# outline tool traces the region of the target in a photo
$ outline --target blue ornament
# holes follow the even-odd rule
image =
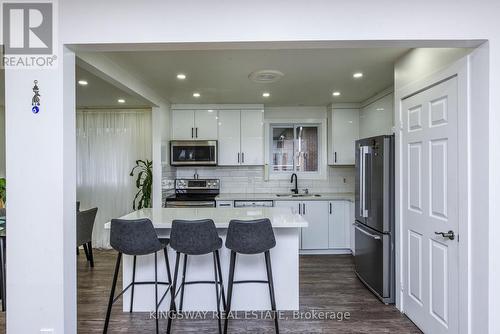
[[[39,111],[39,107],[37,106],[33,106],[32,108],[32,112],[35,114],[37,114]]]

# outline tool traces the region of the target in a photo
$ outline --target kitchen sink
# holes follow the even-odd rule
[[[279,193],[281,194],[276,194],[277,197],[282,197],[295,198],[300,197],[298,198],[309,197],[321,197],[321,195],[319,194],[297,194],[283,193]]]

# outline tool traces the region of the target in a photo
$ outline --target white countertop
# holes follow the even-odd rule
[[[262,193],[220,193],[216,198],[216,200],[221,201],[225,200],[229,201],[236,200],[241,200],[256,201],[260,200],[287,201],[293,200],[302,201],[309,201],[313,200],[317,201],[322,200],[343,200],[354,201],[354,193],[320,193],[318,197],[314,196],[288,197],[279,197],[275,194],[271,193],[270,194]]]
[[[274,228],[289,228],[308,227],[308,222],[300,215],[296,214],[292,214],[291,210],[286,208],[161,208],[157,209],[144,209],[135,211],[118,219],[133,219],[148,218],[152,221],[155,228],[159,229],[166,228],[171,228],[171,224],[174,219],[194,220],[205,219],[213,219],[217,228],[227,228],[231,219],[250,220],[264,218],[269,218]],[[110,222],[105,224],[105,229],[110,229]]]

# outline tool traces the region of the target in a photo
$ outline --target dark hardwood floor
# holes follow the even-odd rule
[[[383,305],[369,292],[355,276],[351,256],[300,256],[300,303],[301,311],[308,311],[349,312],[350,316],[349,320],[294,320],[292,314],[286,314],[290,320],[280,320],[280,333],[421,333],[418,328],[394,307]],[[95,266],[92,270],[87,264],[84,256],[80,255],[78,259],[78,333],[101,333],[103,325],[116,253],[112,251],[102,251],[96,250],[94,255],[95,259]],[[154,333],[154,320],[149,320],[149,314],[141,313],[130,314],[121,312],[121,300],[114,305],[109,333]],[[229,333],[274,333],[274,325],[272,320],[230,320]],[[215,320],[184,320],[174,321],[173,333],[217,333],[217,324]],[[1,332],[4,332],[5,317],[3,313],[0,317]],[[159,326],[164,334],[166,327],[166,320],[162,319]],[[121,279],[117,285],[121,287]]]

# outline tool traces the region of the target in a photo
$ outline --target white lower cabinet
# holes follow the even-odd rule
[[[329,201],[329,248],[334,249],[350,249],[350,228],[351,224],[350,219],[351,212],[350,207],[350,202],[346,201]]]
[[[350,248],[351,205],[351,202],[346,200],[324,201],[317,201],[275,201],[275,207],[286,207],[291,209],[293,214],[301,214],[310,225],[306,228],[302,228],[300,249],[307,250],[317,250],[319,251],[332,249],[335,250],[341,249],[346,250]]]
[[[309,224],[308,228],[302,228],[302,249],[308,250],[321,249],[329,249],[329,236],[328,231],[329,227],[328,210],[328,202],[324,201],[305,201],[300,204],[302,204],[301,213]]]

